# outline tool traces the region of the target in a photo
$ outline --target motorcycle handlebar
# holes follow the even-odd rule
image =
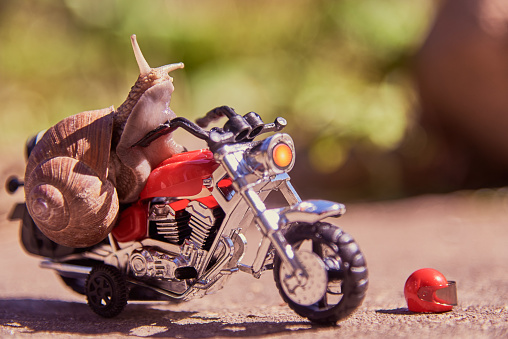
[[[204,117],[197,119],[195,124],[184,117],[177,117],[159,126],[148,133],[131,147],[141,146],[146,147],[153,141],[161,136],[172,132],[178,128],[182,128],[194,136],[207,142],[208,145],[212,151],[221,145],[228,143],[247,141],[251,141],[257,136],[263,133],[274,132],[282,130],[287,124],[286,120],[281,117],[276,118],[274,122],[265,124],[257,113],[253,112],[248,113],[242,117],[238,114],[230,106],[220,106],[208,112]],[[209,131],[204,130],[209,124],[225,116],[229,119],[222,128],[213,128]]]
[[[220,106],[211,110],[203,117],[196,120],[196,124],[200,127],[205,128],[211,123],[216,121],[225,116],[228,118],[228,122],[224,125],[223,132],[233,132],[235,141],[251,140],[260,134],[275,131],[279,131],[287,125],[286,119],[279,117],[273,123],[265,124],[259,115],[254,112],[249,112],[242,117],[234,111],[234,109],[228,106]]]

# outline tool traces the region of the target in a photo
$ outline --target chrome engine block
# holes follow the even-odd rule
[[[169,253],[157,247],[146,247],[133,251],[129,258],[129,266],[131,271],[136,277],[161,279],[173,281],[179,281],[196,278],[201,267],[203,258],[205,257],[215,238],[218,230],[224,218],[224,212],[220,207],[211,209],[197,201],[190,201],[185,209],[175,211],[170,204],[175,201],[167,198],[156,198],[151,203],[149,211],[149,233],[151,238],[179,246],[179,253]]]
[[[210,209],[197,201],[191,201],[186,209],[190,215],[189,225],[192,231],[190,236],[190,240],[199,245],[201,249],[208,250],[212,244],[217,230],[222,222],[224,217],[224,213],[221,208]]]
[[[151,202],[149,217],[149,227],[150,237],[168,242],[174,244],[182,245],[186,240],[190,240],[200,249],[208,250],[213,242],[217,231],[224,218],[224,213],[220,207],[211,209],[205,205],[197,201],[191,201],[184,210],[175,211],[170,205],[170,201],[163,199],[155,199]]]
[[[186,241],[182,248],[181,254],[173,256],[167,253],[164,253],[152,248],[145,248],[135,251],[130,255],[129,262],[130,268],[133,274],[138,277],[167,279],[172,280],[178,280],[191,279],[197,277],[197,271],[195,267],[198,267],[206,252],[196,248],[192,242]]]

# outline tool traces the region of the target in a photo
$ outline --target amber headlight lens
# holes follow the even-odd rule
[[[255,146],[245,154],[246,161],[251,169],[259,176],[270,176],[289,172],[295,164],[295,154],[293,141],[289,135],[281,133],[278,133],[264,140]]]
[[[286,144],[284,143],[280,143],[274,147],[273,150],[273,160],[276,166],[277,166],[282,169],[286,168],[287,167],[291,164],[293,157],[292,149]]]

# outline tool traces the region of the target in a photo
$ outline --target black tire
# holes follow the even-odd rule
[[[127,303],[128,293],[126,282],[119,270],[112,266],[106,265],[98,265],[93,268],[88,277],[86,282],[85,291],[87,298],[87,302],[93,312],[103,317],[108,318],[116,316],[122,312]]]
[[[326,293],[320,301],[306,307],[293,301],[284,291],[280,279],[282,261],[277,254],[274,260],[274,279],[279,292],[286,303],[298,314],[314,322],[322,324],[333,324],[350,316],[361,304],[366,294],[368,283],[368,273],[366,263],[362,253],[353,238],[338,227],[327,223],[320,222],[315,224],[308,224],[302,223],[293,225],[286,233],[286,238],[296,251],[306,246],[311,246],[311,250],[321,258],[325,264],[328,280]]]

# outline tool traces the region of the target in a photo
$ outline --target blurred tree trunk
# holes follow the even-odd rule
[[[433,156],[425,170],[435,179],[441,180],[453,189],[503,185],[508,183],[508,131],[508,0],[449,0],[444,2],[439,10],[432,28],[416,59],[416,79],[420,94],[422,106],[421,121],[427,135],[427,148],[432,148]]]

